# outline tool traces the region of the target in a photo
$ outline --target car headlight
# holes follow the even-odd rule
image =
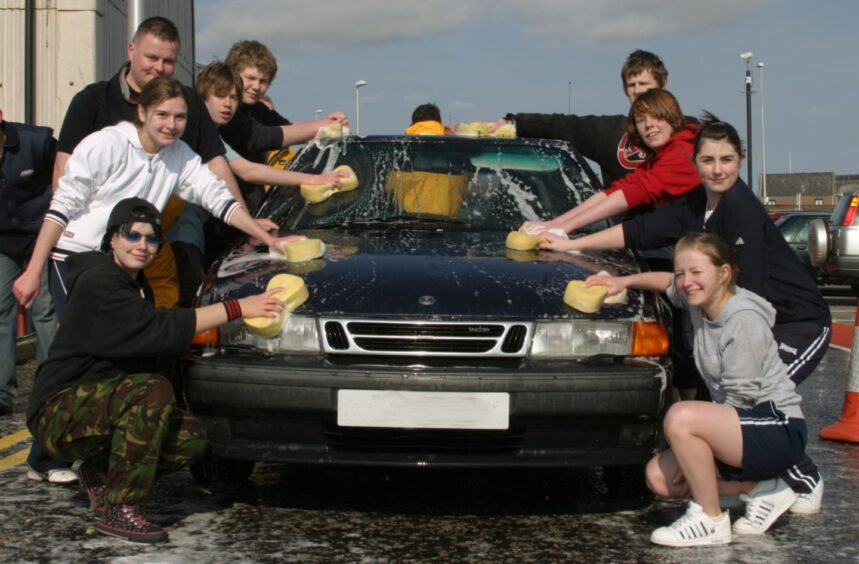
[[[282,331],[278,336],[271,338],[261,337],[250,331],[242,321],[238,320],[225,324],[221,329],[221,344],[225,346],[234,345],[250,346],[275,353],[283,352],[294,353],[321,353],[320,339],[315,318],[301,315],[290,314],[286,317]]]
[[[584,320],[575,319],[566,321],[537,322],[531,344],[531,358],[558,358],[585,357],[599,354],[618,355],[629,355],[631,350],[631,324],[626,322]]]

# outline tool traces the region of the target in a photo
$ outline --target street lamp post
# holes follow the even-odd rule
[[[767,205],[767,181],[766,176],[767,172],[766,163],[765,126],[764,115],[764,77],[763,72],[764,66],[764,62],[757,62],[757,68],[759,69],[760,91],[760,103],[761,107],[760,111],[761,117],[761,146],[762,168],[761,187],[762,199],[765,206]]]
[[[568,80],[568,112],[566,113],[570,114],[571,112],[571,100],[572,86],[572,82]]]
[[[355,82],[356,96],[356,135],[360,136],[360,94],[359,96],[360,88],[369,84],[364,80],[359,80]]]
[[[320,114],[324,111],[321,109],[316,109],[315,112],[315,120],[318,121],[319,121],[320,117]]]
[[[746,141],[747,159],[747,181],[750,187],[754,186],[753,176],[752,155],[752,126],[751,103],[752,76],[751,67],[751,61],[753,56],[753,52],[744,52],[740,54],[740,58],[746,62],[747,67],[745,77],[746,114],[747,122],[747,137]]]

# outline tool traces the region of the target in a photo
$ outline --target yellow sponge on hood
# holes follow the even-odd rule
[[[600,309],[606,297],[608,287],[600,285],[587,287],[584,280],[573,280],[568,283],[564,295],[563,300],[567,305],[585,313],[594,313]]]
[[[273,277],[267,285],[266,291],[276,288],[284,288],[274,296],[284,302],[285,309],[274,318],[264,317],[254,317],[244,319],[246,326],[253,332],[262,337],[270,338],[279,335],[287,315],[306,301],[309,297],[309,293],[303,279],[291,274],[278,274]]]
[[[534,250],[542,243],[547,242],[546,238],[517,231],[510,231],[506,239],[505,247],[515,250],[523,251]]]

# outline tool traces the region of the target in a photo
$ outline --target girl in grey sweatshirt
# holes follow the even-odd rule
[[[681,499],[691,497],[686,514],[669,526],[654,530],[650,541],[667,546],[698,546],[730,543],[734,534],[762,534],[796,500],[796,495],[779,476],[804,456],[806,429],[800,405],[801,400],[779,356],[771,328],[775,320],[775,309],[759,295],[735,286],[739,272],[733,248],[714,234],[694,233],[684,236],[676,245],[674,273],[653,272],[624,277],[592,276],[587,284],[605,284],[611,295],[626,287],[666,291],[673,304],[689,310],[694,332],[694,360],[710,392],[712,402],[680,401],[668,409],[663,426],[669,448],[657,454],[647,466],[646,477],[649,488],[659,496]],[[731,525],[728,513],[721,510],[719,496],[740,496],[746,503],[746,514]]]

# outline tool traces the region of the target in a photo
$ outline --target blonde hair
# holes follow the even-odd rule
[[[733,248],[719,236],[711,233],[693,232],[684,236],[676,243],[674,251],[676,255],[684,251],[697,251],[708,257],[714,266],[719,267],[727,265],[730,271],[729,286],[731,290],[735,289],[740,272],[739,262]]]

